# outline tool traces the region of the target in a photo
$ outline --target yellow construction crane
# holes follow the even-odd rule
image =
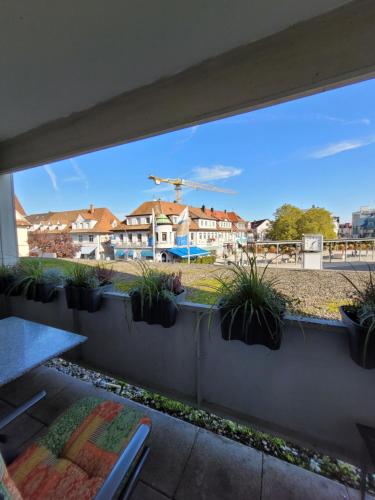
[[[151,175],[147,178],[154,181],[156,185],[160,185],[162,183],[167,183],[175,186],[176,198],[177,203],[182,203],[182,186],[190,187],[196,189],[200,189],[204,190],[224,193],[229,194],[235,194],[235,191],[228,189],[221,188],[208,184],[203,184],[179,178],[175,179],[167,178],[163,178],[156,176]]]

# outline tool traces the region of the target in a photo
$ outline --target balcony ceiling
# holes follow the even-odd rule
[[[206,1],[198,0],[183,1],[169,0],[114,0],[107,2],[100,0],[65,0],[61,2],[47,2],[43,0],[5,0],[1,5],[0,28],[0,139],[7,139],[51,121],[94,106],[117,95],[179,72],[206,59],[285,29],[298,22],[328,11],[348,2],[348,0],[223,0]]]
[[[371,0],[191,0],[110,0],[66,0],[59,2],[40,0],[3,0],[0,11],[0,172],[9,172],[124,143],[225,116],[255,109],[374,76],[375,72],[375,52],[368,48],[375,46],[375,2]]]

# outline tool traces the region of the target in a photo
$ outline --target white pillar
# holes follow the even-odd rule
[[[0,177],[0,260],[1,264],[12,265],[16,263],[18,259],[18,251],[17,234],[15,212],[14,199],[13,174],[2,174]]]

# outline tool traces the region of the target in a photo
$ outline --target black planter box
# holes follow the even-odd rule
[[[109,285],[101,286],[96,288],[92,288],[80,287],[69,285],[65,285],[65,290],[67,306],[70,309],[84,310],[92,313],[97,311],[100,309],[102,298],[102,294],[111,286]]]
[[[3,294],[7,292],[8,288],[14,281],[15,280],[11,277],[9,276],[7,277],[0,277],[0,294]]]
[[[340,312],[342,321],[347,328],[349,341],[350,353],[353,361],[360,366],[367,369],[371,369],[375,368],[375,332],[370,336],[367,347],[366,359],[364,360],[363,355],[364,347],[367,331],[364,327],[360,325],[354,308],[349,306],[340,306]]]
[[[52,284],[40,283],[36,283],[34,289],[34,300],[37,301],[44,303],[48,303],[52,301],[54,298],[56,294],[56,286]]]
[[[154,324],[158,324],[166,328],[172,327],[176,321],[178,309],[176,303],[169,299],[160,298],[157,300],[153,300],[150,304],[149,300],[145,300],[142,308],[141,295],[137,290],[130,293],[132,311],[133,321],[138,322],[143,321],[150,325]]]
[[[34,283],[29,285],[24,293],[26,299],[44,303],[48,303],[52,301],[55,295],[55,291],[56,289],[55,285],[49,284],[38,283]]]
[[[232,310],[224,307],[220,307],[221,325],[221,330],[223,339],[228,341],[233,340],[238,340],[250,345],[254,345],[258,344],[263,345],[272,350],[279,350],[281,343],[281,330],[280,323],[275,320],[273,316],[269,313],[265,315],[265,319],[258,320],[258,317],[254,315],[248,324],[244,316],[244,312],[239,310],[235,315],[232,322]]]

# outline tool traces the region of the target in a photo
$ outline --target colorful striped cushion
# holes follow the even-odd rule
[[[14,482],[10,476],[2,456],[0,455],[0,498],[7,500],[22,500],[21,495]]]
[[[71,498],[89,499],[94,497],[98,490],[141,423],[151,425],[150,420],[138,411],[126,407],[121,403],[94,398],[87,398],[78,402],[57,419],[46,434],[17,458],[9,467],[9,471],[24,499],[62,499],[67,500]]]

